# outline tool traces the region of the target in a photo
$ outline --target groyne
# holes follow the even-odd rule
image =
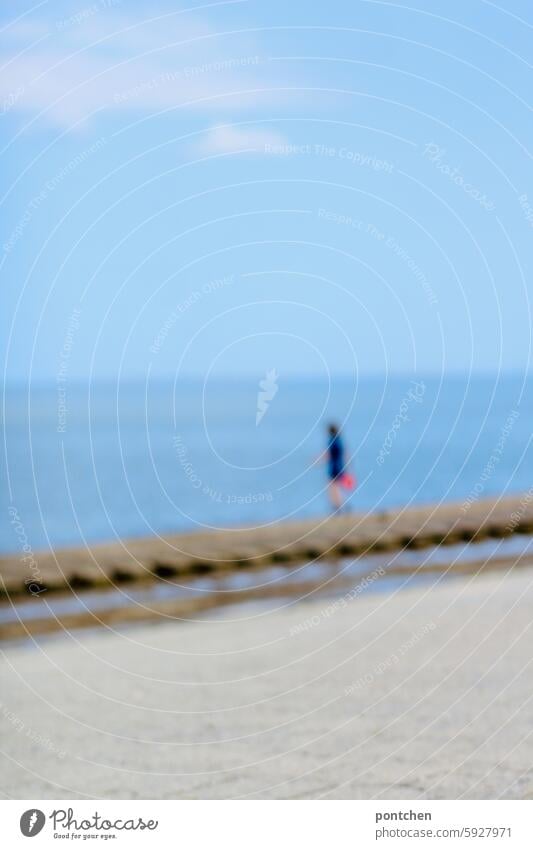
[[[251,569],[272,564],[289,564],[323,558],[355,557],[373,553],[477,541],[491,537],[502,538],[515,533],[533,534],[533,490],[525,494],[505,498],[411,507],[372,513],[354,513],[296,522],[279,522],[264,526],[207,530],[157,537],[121,540],[79,548],[68,548],[32,553],[31,562],[23,552],[0,557],[0,587],[4,597],[109,587],[115,585],[177,579],[231,569]]]

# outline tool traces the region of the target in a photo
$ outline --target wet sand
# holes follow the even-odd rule
[[[474,543],[463,542],[451,545],[368,554],[354,558],[322,559],[299,563],[216,570],[211,574],[142,582],[136,585],[91,590],[73,589],[26,596],[17,595],[0,603],[0,643],[59,631],[102,626],[117,627],[148,621],[169,623],[193,620],[203,613],[232,605],[260,602],[274,606],[300,600],[311,601],[322,598],[330,599],[351,592],[389,592],[401,588],[462,575],[533,566],[533,536],[515,534],[502,539],[488,538]]]
[[[4,647],[1,680],[2,767],[0,785],[5,796],[15,798],[529,798],[533,797],[533,568],[509,568],[477,576],[462,576],[388,594],[376,593],[267,608],[259,605],[228,608],[196,622],[134,625],[114,633],[108,629],[78,631]]]

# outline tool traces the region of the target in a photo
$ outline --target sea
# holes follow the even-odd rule
[[[340,426],[350,471],[358,483],[354,490],[346,490],[346,510],[367,512],[388,510],[402,506],[456,501],[467,510],[476,499],[528,492],[533,485],[533,379],[513,374],[469,377],[409,375],[366,378],[342,377],[326,382],[288,376],[273,371],[236,380],[142,381],[9,385],[4,390],[1,461],[0,552],[26,554],[44,549],[199,529],[265,525],[323,515],[329,510],[326,466],[321,460],[330,421]]]

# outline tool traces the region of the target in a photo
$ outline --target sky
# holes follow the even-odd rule
[[[410,3],[343,0],[317,4],[258,0],[183,4],[86,0],[79,2],[18,3],[2,10],[0,109],[2,172],[0,348],[8,382],[109,379],[237,378],[267,373],[328,379],[332,375],[525,372],[530,369],[530,305],[533,253],[533,172],[531,166],[531,49],[533,10],[526,0]]]

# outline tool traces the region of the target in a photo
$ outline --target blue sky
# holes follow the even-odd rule
[[[402,3],[352,0],[320,4],[250,1],[212,4],[98,2],[21,4],[2,12],[2,217],[1,224],[2,300],[0,342],[8,380],[55,380],[61,368],[71,379],[254,376],[272,368],[285,375],[481,372],[529,369],[533,206],[531,155],[531,44],[533,16],[528,2]]]

